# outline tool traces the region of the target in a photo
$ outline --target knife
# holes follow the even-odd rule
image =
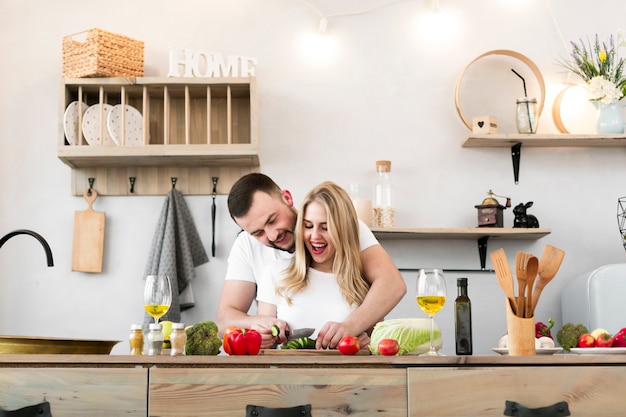
[[[217,190],[216,188],[219,177],[212,177],[213,186],[211,214],[212,214],[212,255],[214,258],[216,254],[215,235],[215,231],[216,209],[216,200]]]
[[[295,329],[290,331],[288,330],[285,331],[285,335],[287,336],[287,341],[288,341],[304,337],[308,337],[312,335],[316,329],[312,328],[301,328],[299,329]]]

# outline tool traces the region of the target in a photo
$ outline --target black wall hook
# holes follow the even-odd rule
[[[173,188],[174,190],[177,182],[177,177],[171,177],[172,190]]]
[[[134,193],[134,187],[136,178],[134,177],[129,177],[130,187],[130,193]]]
[[[88,194],[90,196],[92,195],[92,191],[94,183],[95,183],[95,178],[88,178],[89,185]]]

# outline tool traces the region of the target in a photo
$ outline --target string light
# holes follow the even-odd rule
[[[307,0],[301,0],[320,15],[320,22],[317,33],[311,33],[305,36],[302,43],[302,48],[306,55],[315,60],[320,61],[325,61],[332,57],[336,52],[336,45],[334,41],[326,32],[329,18],[343,17],[364,14],[391,4],[408,0],[391,0],[372,7],[353,12],[348,12],[329,14],[325,14]]]

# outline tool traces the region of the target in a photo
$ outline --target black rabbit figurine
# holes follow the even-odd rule
[[[539,228],[539,222],[537,218],[533,215],[527,213],[527,209],[533,205],[532,201],[525,204],[521,203],[514,207],[513,212],[515,216],[513,228]]]

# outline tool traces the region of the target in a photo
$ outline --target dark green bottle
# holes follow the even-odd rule
[[[467,278],[457,278],[457,286],[458,294],[455,300],[455,329],[456,355],[472,355],[472,335],[471,312],[471,302],[468,296],[467,289]]]

